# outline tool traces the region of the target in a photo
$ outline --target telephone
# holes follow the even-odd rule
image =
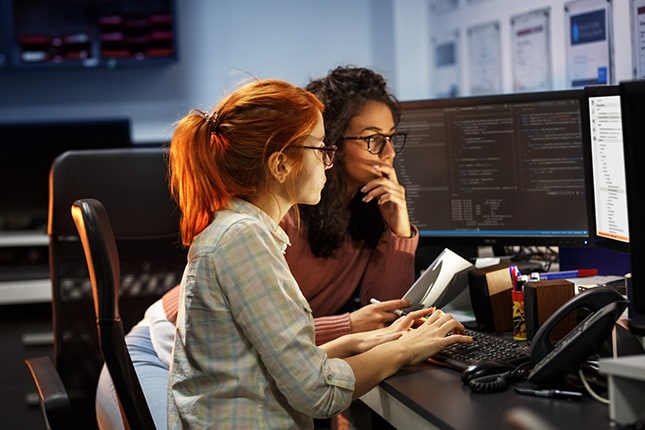
[[[536,333],[529,350],[530,359],[534,365],[528,377],[529,381],[539,385],[552,385],[562,381],[567,373],[574,370],[591,355],[597,352],[602,345],[611,335],[612,330],[616,321],[627,307],[628,301],[612,287],[600,287],[580,293],[566,303],[557,311],[549,317]],[[585,309],[592,312],[564,337],[555,344],[550,340],[551,333],[556,325],[569,314],[580,309]]]

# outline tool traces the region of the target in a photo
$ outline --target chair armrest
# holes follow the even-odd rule
[[[52,361],[47,357],[37,357],[25,360],[37,388],[39,394],[41,407],[51,429],[66,429],[75,428],[75,424],[70,401],[68,395],[61,379]]]

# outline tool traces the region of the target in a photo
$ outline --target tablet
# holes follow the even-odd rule
[[[412,303],[410,310],[431,307],[442,308],[458,296],[468,285],[468,272],[473,266],[473,264],[446,247],[413,284],[403,297]]]

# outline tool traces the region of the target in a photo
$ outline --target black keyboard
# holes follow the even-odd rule
[[[496,335],[483,333],[470,329],[466,329],[465,334],[473,337],[474,343],[457,343],[450,345],[432,357],[431,361],[441,364],[459,371],[463,371],[470,365],[482,360],[493,360],[505,362],[516,366],[529,361],[529,348],[526,341],[518,342],[511,339]]]

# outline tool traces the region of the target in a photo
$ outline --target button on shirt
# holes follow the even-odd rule
[[[265,212],[245,201],[235,198],[228,209],[218,211],[212,223],[196,237],[190,248],[187,265],[182,282],[174,351],[170,370],[168,412],[169,428],[222,428],[265,429],[313,428],[313,417],[328,417],[346,409],[351,402],[355,381],[352,369],[343,359],[329,359],[325,352],[314,345],[314,324],[310,308],[289,270],[283,254],[289,241],[286,234]]]

